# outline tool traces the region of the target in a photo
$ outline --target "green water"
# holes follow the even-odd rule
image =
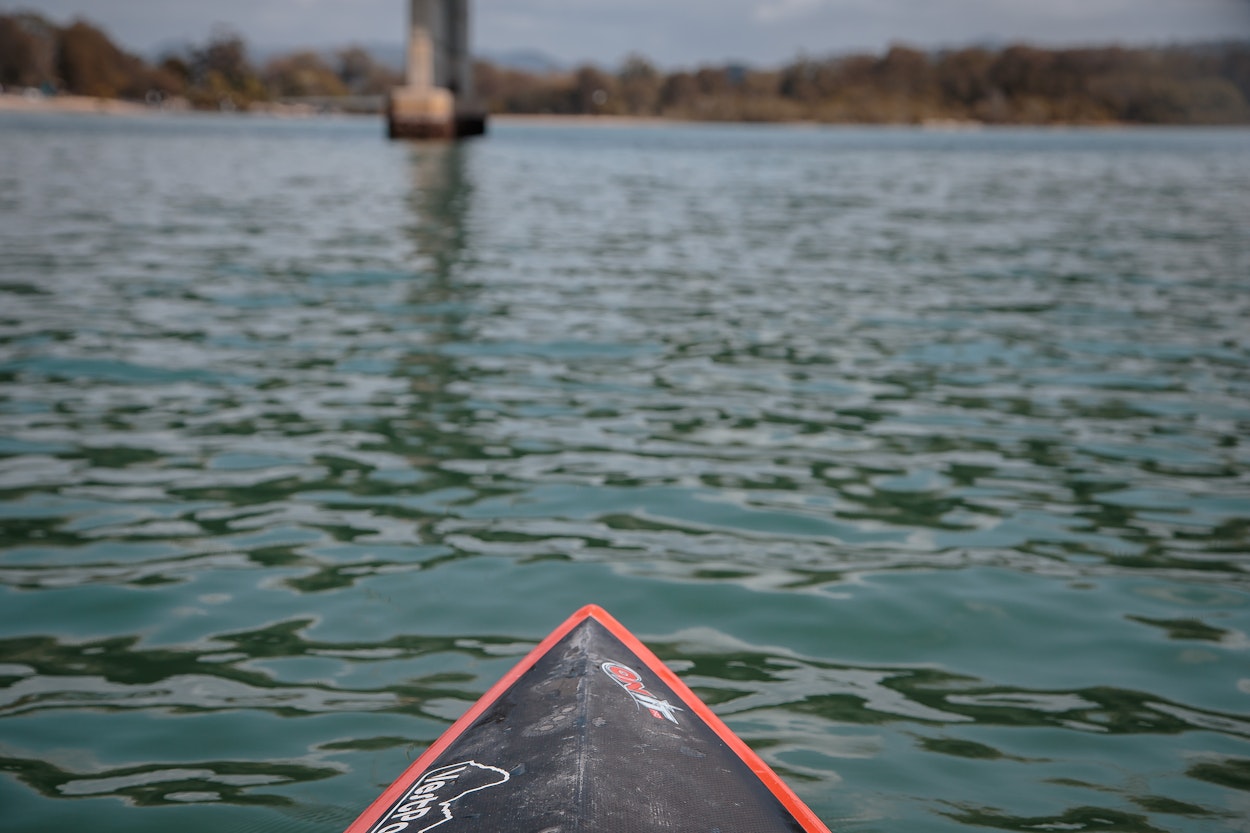
[[[487,139],[457,147],[387,144],[376,121],[0,116],[0,827],[6,830],[340,831],[413,757],[550,629],[583,603],[600,602],[645,640],[838,831],[1249,831],[1250,805],[1250,131],[989,131],[977,133],[724,127],[605,128],[499,125]]]

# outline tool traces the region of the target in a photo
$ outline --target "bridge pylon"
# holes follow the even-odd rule
[[[472,59],[469,49],[469,0],[410,0],[406,79],[405,85],[391,91],[387,103],[388,133],[391,138],[434,139],[456,139],[485,133],[486,115],[474,96],[472,77]]]

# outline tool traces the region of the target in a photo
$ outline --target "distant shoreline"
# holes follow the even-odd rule
[[[602,115],[586,114],[552,114],[500,113],[489,115],[490,121],[517,124],[535,124],[589,127],[633,126],[638,127],[657,127],[676,124],[713,126],[718,125],[748,125],[815,129],[825,127],[926,129],[934,130],[971,131],[1000,126],[976,121],[949,119],[930,119],[919,123],[823,122],[814,120],[796,119],[768,121],[742,121],[711,119],[704,120],[676,117]],[[1065,125],[1061,124],[1039,125],[1039,127],[1062,127],[1079,126],[1083,127],[1122,126],[1116,123],[1105,125]]]
[[[217,115],[215,111],[184,108],[166,108],[129,101],[73,95],[29,97],[20,94],[0,93],[0,112],[92,114],[116,116]],[[554,125],[591,128],[602,127],[659,127],[676,124],[701,125],[754,124],[803,128],[822,127],[820,122],[801,120],[765,122],[744,122],[683,119],[674,117],[533,113],[489,113],[489,121],[508,124]],[[336,112],[324,113],[297,105],[272,105],[245,111],[235,111],[227,115],[249,115],[306,118],[319,116],[365,118],[385,118],[383,113],[369,114]],[[979,122],[957,122],[935,121],[931,123],[913,124],[860,125],[848,124],[842,126],[863,126],[963,130],[976,130],[986,126]]]
[[[1250,125],[1250,38],[1153,46],[1097,45],[1042,47],[1023,42],[930,49],[895,42],[882,51],[813,56],[803,52],[784,64],[761,67],[732,62],[664,70],[636,52],[614,69],[587,63],[550,72],[475,60],[473,88],[479,105],[501,121],[603,127],[613,125],[707,124],[871,126],[957,131],[996,126],[1110,127],[1136,125]],[[405,83],[405,75],[359,46],[331,54],[305,48],[269,58],[261,67],[251,62],[243,36],[227,29],[216,30],[203,45],[188,43],[152,62],[125,52],[102,29],[80,18],[63,26],[32,11],[0,15],[8,97],[0,97],[0,110],[121,114],[207,112],[243,113],[296,118],[337,113],[377,117],[388,94]],[[104,102],[87,96],[122,99]]]
[[[15,93],[0,93],[0,111],[86,113],[126,116],[201,113],[211,115],[217,114],[212,110],[198,110],[185,107],[169,108],[147,105],[131,101],[66,94],[50,96],[31,96]],[[492,121],[520,123],[525,122],[539,123],[597,125],[662,125],[686,120],[658,117],[566,114],[528,114],[506,113],[489,115]],[[302,115],[306,116],[327,115],[362,115],[374,118],[384,118],[384,113],[321,113],[312,108],[295,105],[257,106],[247,111],[232,111],[228,115]]]
[[[382,114],[366,114],[347,112],[321,113],[316,108],[303,104],[256,104],[250,110],[222,111],[195,109],[183,103],[175,106],[149,105],[133,101],[66,94],[50,96],[30,96],[12,93],[0,93],[0,112],[60,113],[123,116],[208,115],[248,115],[304,118],[317,116],[382,118]]]
[[[160,113],[159,109],[134,102],[120,100],[74,95],[40,96],[27,96],[22,94],[2,93],[0,97],[0,111],[37,112],[94,113],[109,115],[142,115]]]
[[[1127,122],[1086,123],[1001,124],[949,119],[932,119],[917,123],[851,123],[847,122],[829,123],[807,120],[753,121],[700,120],[670,117],[539,113],[489,113],[489,121],[503,124],[564,126],[586,128],[631,127],[661,127],[671,125],[753,125],[812,129],[826,127],[913,129],[960,132],[1003,129],[1088,129],[1092,130],[1182,128],[1246,128],[1241,124],[1222,125],[1142,124]],[[157,117],[179,115],[208,116],[221,115],[290,118],[357,118],[384,119],[383,113],[322,112],[305,105],[275,104],[255,106],[252,110],[227,112],[194,109],[184,106],[170,107],[152,106],[132,101],[65,94],[50,96],[32,96],[0,92],[0,112],[86,114],[128,117]]]
[[[522,124],[574,125],[591,127],[600,126],[604,127],[615,126],[660,126],[674,124],[693,124],[700,123],[692,120],[651,116],[629,116],[582,114],[522,113],[491,113],[488,117],[491,122]]]

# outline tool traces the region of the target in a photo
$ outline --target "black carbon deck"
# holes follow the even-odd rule
[[[346,833],[571,833],[578,830],[612,833],[665,830],[716,833],[828,832],[826,828],[790,791],[671,671],[605,612],[592,606],[579,611],[488,693],[364,812]]]

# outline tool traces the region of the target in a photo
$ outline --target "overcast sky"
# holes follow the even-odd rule
[[[538,50],[566,63],[589,61],[612,66],[629,52],[638,52],[667,67],[737,60],[759,65],[780,64],[803,52],[815,56],[861,49],[877,51],[897,40],[925,47],[1024,41],[1045,45],[1121,43],[1152,44],[1250,37],[1250,0],[473,0],[474,49],[494,53],[526,49]],[[203,41],[217,23],[231,26],[260,49],[400,42],[407,14],[408,0],[37,0],[0,0],[0,10],[34,9],[60,22],[81,16],[100,25],[127,48],[147,55],[172,44]]]

